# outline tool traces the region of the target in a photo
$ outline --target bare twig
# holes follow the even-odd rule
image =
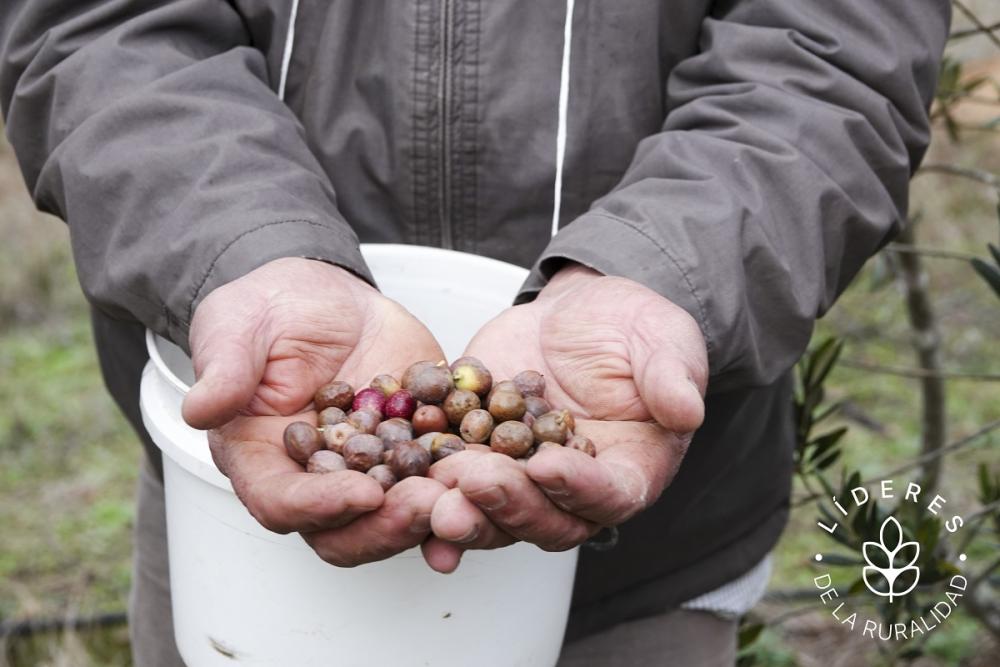
[[[991,28],[983,23],[961,0],[952,0],[952,4],[962,13],[968,18],[977,29],[988,37],[993,44],[1000,48],[1000,37],[994,34]]]
[[[985,25],[968,29],[954,31],[949,36],[949,40],[957,40],[985,33],[994,33],[1000,30],[1000,21],[999,21],[990,25]]]
[[[986,170],[975,168],[942,163],[933,163],[924,165],[916,172],[915,176],[928,173],[940,173],[963,178],[970,179],[989,186],[1000,196],[1000,179],[994,174]]]
[[[987,424],[976,431],[948,445],[934,451],[922,455],[904,465],[863,482],[866,485],[885,479],[892,478],[899,474],[921,466],[931,459],[940,457],[947,453],[952,452],[965,447],[1000,427],[1000,418]]]
[[[127,623],[126,612],[105,613],[87,617],[71,616],[64,618],[31,618],[14,621],[0,621],[0,637],[20,637],[43,633],[70,630],[81,630],[123,625]]]
[[[969,446],[990,433],[1000,428],[1000,419],[996,419],[972,433],[961,438],[952,443],[933,452],[924,454],[897,468],[874,476],[861,482],[860,486],[868,486],[885,479],[893,478],[899,474],[921,466],[927,460],[934,457],[939,457]],[[823,496],[818,493],[811,493],[793,502],[795,506],[802,505],[816,500]],[[982,508],[979,513],[966,518],[967,522],[980,514],[992,511],[998,503],[992,503]]]
[[[969,261],[978,257],[976,254],[950,250],[946,250],[897,242],[894,242],[887,245],[883,250],[886,251],[903,254],[916,254],[928,257]]]
[[[934,370],[876,364],[847,359],[843,359],[838,362],[841,366],[865,371],[916,379],[934,378],[941,379],[958,379],[980,381],[1000,381],[1000,374],[954,371]]]

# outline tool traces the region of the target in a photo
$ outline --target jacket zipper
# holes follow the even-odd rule
[[[450,110],[453,94],[451,79],[453,4],[453,0],[442,0],[441,15],[441,63],[439,89],[439,116],[440,148],[439,153],[440,195],[439,218],[441,234],[441,247],[453,250],[454,244],[451,215],[451,143]]]

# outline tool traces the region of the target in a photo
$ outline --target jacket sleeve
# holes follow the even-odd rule
[[[88,298],[108,315],[136,319],[185,347],[193,308],[213,289],[279,256],[303,256],[336,263],[372,281],[359,252],[357,238],[337,211],[334,190],[307,146],[300,123],[272,90],[263,53],[252,47],[245,26],[233,6],[224,0],[109,0],[81,3],[58,0],[5,0],[0,5],[0,96],[9,138],[37,207],[67,220],[80,281]]]
[[[793,2],[788,0],[731,0],[714,3],[713,13],[703,21],[699,53],[679,63],[666,83],[669,109],[661,132],[641,142],[631,164],[618,186],[558,233],[541,256],[518,299],[529,300],[567,259],[642,282],[687,310],[699,322],[708,344],[712,392],[771,383],[794,364],[808,343],[814,320],[826,311],[866,261],[905,222],[909,179],[929,143],[929,110],[951,14],[948,0],[849,0]]]

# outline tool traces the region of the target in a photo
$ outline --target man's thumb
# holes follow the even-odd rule
[[[246,340],[245,336],[217,335],[193,355],[198,379],[185,398],[182,407],[183,418],[191,426],[198,429],[209,429],[223,425],[236,416],[240,410],[246,407],[254,396],[263,374],[267,359],[267,348],[252,340]]]
[[[634,346],[632,352],[633,373],[640,396],[654,419],[662,426],[676,433],[690,433],[700,427],[704,418],[704,394],[707,382],[707,361],[703,339],[698,328],[693,322],[678,321],[674,318],[673,326],[663,327],[654,332],[649,330],[637,338],[647,344]]]

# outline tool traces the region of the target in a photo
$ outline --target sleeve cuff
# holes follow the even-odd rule
[[[345,268],[375,287],[375,282],[361,254],[357,236],[344,224],[336,226],[305,219],[271,221],[244,232],[228,242],[215,257],[203,274],[190,290],[178,294],[177,302],[165,306],[166,335],[187,352],[190,323],[196,308],[206,296],[216,289],[274,260],[287,257],[299,257],[323,261]]]
[[[552,240],[535,264],[515,299],[515,303],[524,303],[534,299],[556,272],[568,261],[579,263],[606,275],[629,278],[652,289],[689,313],[701,328],[710,357],[713,353],[713,333],[709,325],[704,299],[689,276],[687,269],[671,250],[627,220],[599,211],[592,211],[583,215],[561,230]]]

